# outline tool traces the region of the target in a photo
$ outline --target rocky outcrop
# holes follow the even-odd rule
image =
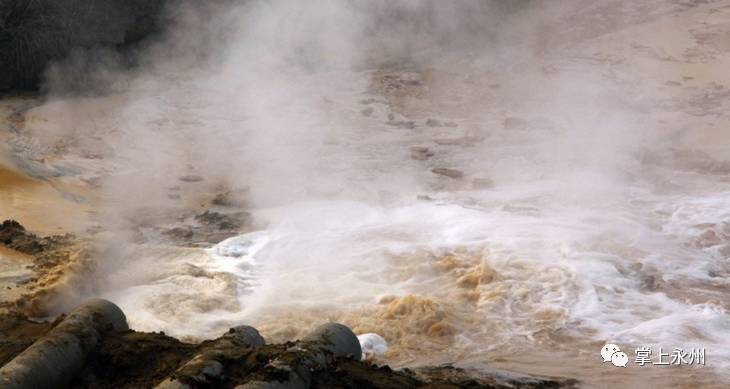
[[[42,81],[43,73],[50,61],[63,59],[75,49],[103,47],[123,51],[139,42],[157,30],[158,22],[165,0],[0,0],[0,91],[19,88],[36,89]]]
[[[233,328],[221,337],[195,345],[181,342],[162,333],[141,333],[128,330],[124,313],[113,303],[103,300],[92,300],[52,323],[35,323],[21,318],[0,315],[0,328],[11,336],[34,342],[23,351],[18,347],[9,347],[0,335],[0,363],[6,364],[0,368],[0,386],[4,388],[144,388],[186,389],[209,388],[416,388],[571,388],[577,383],[572,380],[560,380],[472,371],[446,366],[396,370],[361,360],[362,352],[358,339],[348,327],[337,323],[325,323],[300,340],[279,344],[267,344],[255,328],[243,325]]]
[[[21,224],[14,220],[5,220],[0,226],[0,243],[11,249],[18,251],[25,254],[35,255],[59,246],[70,240],[70,236],[58,236],[40,237],[26,230]]]

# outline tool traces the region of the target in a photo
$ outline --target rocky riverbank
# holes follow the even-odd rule
[[[388,366],[346,357],[337,357],[327,352],[326,362],[310,367],[308,385],[292,384],[290,375],[296,374],[272,361],[286,360],[290,364],[296,364],[310,357],[305,340],[252,347],[233,340],[237,335],[233,329],[219,338],[196,344],[185,343],[162,333],[144,333],[131,330],[107,333],[87,357],[83,367],[68,387],[79,388],[151,388],[168,381],[182,383],[189,388],[232,388],[254,381],[259,382],[282,383],[282,388],[500,388],[570,388],[576,386],[576,381],[529,377],[506,372],[488,372],[463,369],[448,365],[393,370]],[[0,366],[5,365],[64,320],[64,314],[52,322],[35,322],[17,314],[0,314]],[[196,368],[211,364],[220,368],[209,370]]]

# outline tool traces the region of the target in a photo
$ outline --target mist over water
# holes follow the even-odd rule
[[[33,126],[49,145],[61,138],[77,139],[77,150],[94,150],[102,158],[85,174],[101,177],[98,221],[110,232],[99,235],[98,244],[106,258],[98,265],[99,291],[125,309],[132,328],[194,339],[210,338],[239,323],[253,324],[272,340],[291,340],[326,319],[342,321],[359,333],[379,333],[391,345],[382,360],[397,366],[452,362],[528,368],[532,357],[549,374],[608,380],[597,354],[607,340],[628,346],[707,347],[709,369],[720,377],[730,361],[727,258],[730,252],[730,194],[727,129],[707,124],[724,118],[718,107],[692,99],[705,92],[713,77],[672,63],[656,72],[641,56],[646,31],[629,28],[685,9],[677,2],[545,2],[333,1],[283,1],[213,2],[207,5],[180,4],[169,16],[175,25],[158,41],[149,44],[134,71],[96,64],[91,78],[106,86],[102,94],[80,97],[72,93],[71,76],[88,69],[87,59],[76,57],[49,70],[48,102],[30,113],[39,119]],[[252,214],[253,225],[241,235],[205,249],[134,243],[133,225],[169,223],[160,215],[180,207],[195,208],[209,193],[224,187]],[[684,77],[698,80],[695,91],[673,91],[664,84]],[[182,205],[168,196],[174,186],[186,193]],[[184,176],[201,176],[201,182],[179,182]],[[602,15],[596,23],[575,16]]]

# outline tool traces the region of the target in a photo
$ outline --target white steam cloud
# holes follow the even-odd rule
[[[665,82],[691,78],[684,67],[667,65],[660,75],[639,59],[643,45],[625,43],[650,35],[629,28],[685,7],[675,2],[653,1],[651,11],[626,1],[262,1],[180,2],[169,10],[172,24],[162,38],[148,44],[133,71],[114,64],[115,56],[81,53],[49,70],[47,103],[36,112],[56,119],[39,136],[51,143],[72,138],[79,149],[98,154],[101,163],[88,165],[101,176],[100,221],[115,233],[97,272],[106,278],[100,292],[119,300],[138,328],[198,338],[244,320],[260,326],[267,335],[287,339],[322,318],[344,320],[362,332],[377,332],[388,341],[391,360],[401,363],[450,361],[456,355],[471,360],[502,345],[518,354],[523,342],[545,341],[547,361],[560,346],[544,333],[559,333],[589,344],[599,338],[640,336],[647,341],[703,342],[688,328],[678,336],[662,318],[712,316],[700,330],[717,342],[728,321],[723,309],[707,308],[703,287],[678,292],[668,280],[700,286],[718,266],[718,249],[698,248],[698,226],[721,223],[725,184],[716,184],[716,175],[730,172],[720,157],[728,144],[710,144],[686,127],[707,125],[692,109],[677,104]],[[220,187],[227,189],[252,212],[259,235],[245,236],[206,252],[129,247],[132,226],[160,224],[169,210],[194,209]],[[82,97],[71,93],[80,78],[102,86],[102,93]],[[645,323],[667,337],[650,337],[635,322]],[[170,200],[170,189],[185,191],[185,204]],[[682,216],[682,209],[697,209],[702,216]],[[693,265],[689,258],[702,258],[702,266]]]

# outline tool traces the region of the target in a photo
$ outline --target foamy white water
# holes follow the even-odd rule
[[[627,197],[612,201],[564,198],[560,186],[535,180],[528,188],[498,188],[439,195],[434,201],[393,200],[410,204],[384,206],[342,201],[310,202],[261,211],[259,218],[276,221],[268,231],[232,238],[181,263],[180,272],[155,282],[156,288],[143,287],[144,295],[122,290],[117,298],[140,330],[163,330],[174,335],[205,339],[237,323],[253,323],[274,337],[296,336],[321,319],[343,320],[361,331],[383,332],[394,351],[394,360],[417,362],[421,353],[441,355],[435,359],[441,362],[489,358],[490,350],[508,348],[555,347],[565,352],[591,342],[611,341],[634,347],[706,348],[714,372],[727,367],[730,320],[725,310],[726,292],[720,252],[727,244],[723,235],[729,200],[728,191],[691,196],[671,194],[656,196],[638,185],[623,188]],[[198,302],[225,297],[225,310],[217,304],[186,312],[190,300]],[[176,311],[160,320],[157,301],[171,298]],[[545,333],[557,332],[574,339],[564,344],[541,340]],[[234,285],[236,292],[220,297],[221,288],[210,283],[222,278],[227,289]],[[128,305],[127,298],[152,304],[143,308]],[[705,241],[707,231],[716,231],[717,240]],[[199,267],[200,274],[190,272],[189,265]],[[424,341],[413,345],[412,338],[425,337]],[[397,301],[404,296],[418,296],[411,300]],[[431,317],[429,323],[419,322],[421,317]],[[440,322],[445,328],[430,329]],[[175,291],[184,286],[186,294]]]

